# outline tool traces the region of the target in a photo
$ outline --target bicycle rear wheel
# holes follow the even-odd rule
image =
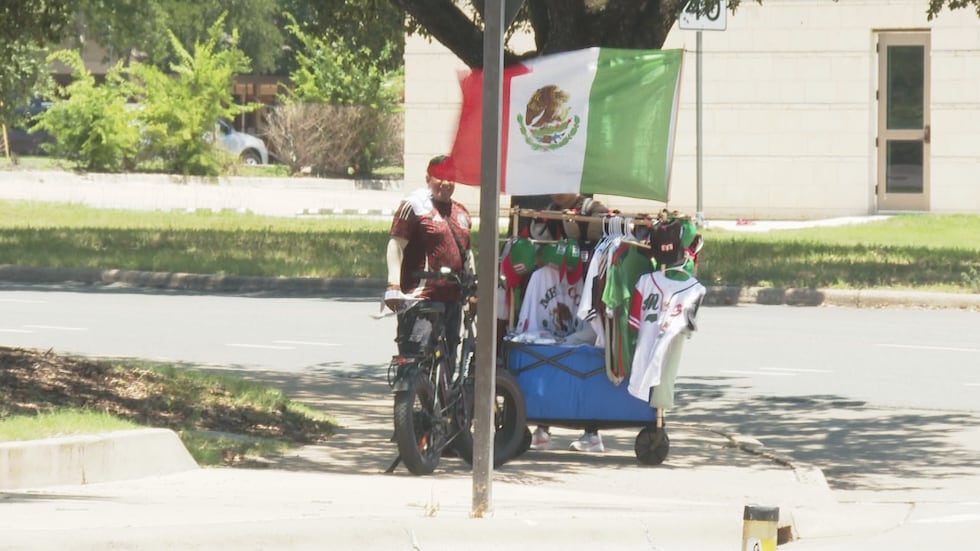
[[[493,445],[493,466],[499,467],[517,455],[526,426],[526,409],[523,394],[517,381],[510,373],[504,370],[496,370],[495,397],[493,407],[493,428],[494,432]],[[465,387],[464,392],[468,394],[463,401],[465,405],[465,415],[455,415],[457,425],[464,423],[453,443],[461,459],[472,466],[473,459],[473,436],[472,429],[473,407],[473,387]]]
[[[410,472],[416,475],[424,475],[431,474],[439,464],[441,453],[446,444],[446,424],[439,411],[435,409],[435,388],[430,380],[420,377],[415,377],[407,383],[406,390],[396,392],[394,400],[394,428],[395,438],[401,459]]]

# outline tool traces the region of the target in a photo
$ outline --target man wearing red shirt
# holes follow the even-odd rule
[[[399,314],[396,341],[400,355],[417,353],[424,338],[428,337],[428,332],[413,331],[416,319],[402,311],[404,295],[416,296],[422,300],[446,303],[447,337],[450,351],[456,350],[461,319],[460,291],[453,282],[441,279],[431,279],[421,282],[414,274],[421,271],[438,271],[445,266],[457,274],[474,272],[470,238],[471,218],[467,209],[460,203],[452,199],[455,188],[454,182],[437,178],[432,175],[433,168],[445,161],[446,156],[436,156],[429,161],[426,178],[427,187],[414,191],[402,200],[393,217],[386,255],[388,271],[385,305]]]

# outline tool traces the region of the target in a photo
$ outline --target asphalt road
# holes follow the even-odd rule
[[[699,315],[699,329],[684,350],[683,380],[725,385],[733,392],[772,397],[829,396],[886,407],[903,407],[980,412],[980,313],[962,310],[902,308],[870,309],[742,305],[735,307],[704,307]],[[46,348],[87,355],[119,356],[294,372],[314,368],[360,371],[385,366],[393,351],[394,318],[374,319],[381,305],[376,297],[290,298],[109,290],[81,291],[60,287],[0,287],[0,342],[10,345]]]

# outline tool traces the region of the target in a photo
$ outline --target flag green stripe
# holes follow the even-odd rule
[[[599,54],[597,70],[590,94],[587,128],[587,143],[582,178],[581,192],[633,197],[665,201],[668,197],[668,179],[672,136],[671,129],[675,92],[682,59],[682,50],[631,50],[602,48]]]

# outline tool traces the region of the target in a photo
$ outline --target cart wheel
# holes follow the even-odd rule
[[[532,439],[532,434],[529,428],[525,427],[523,436],[520,445],[515,452],[514,457],[516,458],[521,456],[529,450]]]
[[[638,460],[642,463],[648,465],[657,465],[662,463],[668,455],[669,449],[669,439],[665,429],[662,427],[644,427],[636,437],[635,446],[635,453]]]

